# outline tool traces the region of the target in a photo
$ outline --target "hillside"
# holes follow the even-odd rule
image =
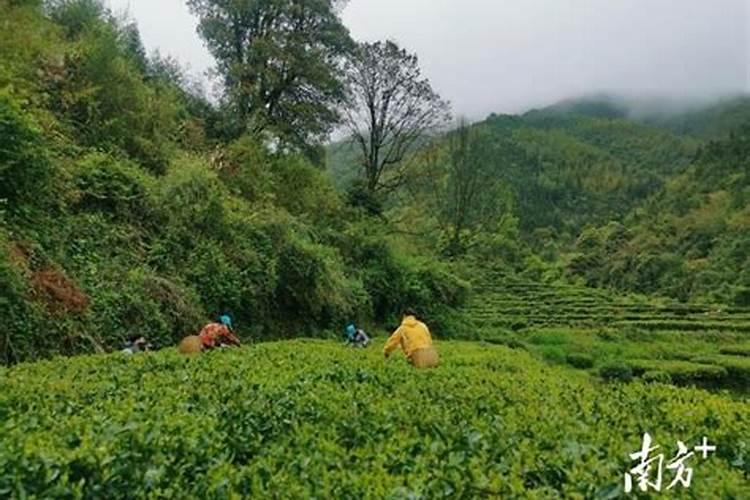
[[[549,227],[561,234],[578,232],[585,224],[621,216],[662,186],[666,178],[685,169],[701,143],[691,138],[681,137],[656,127],[628,119],[626,111],[606,102],[571,101],[540,110],[531,111],[521,116],[494,115],[472,126],[482,130],[495,145],[496,180],[510,186],[514,201],[514,213],[524,231],[530,233],[536,229]],[[353,147],[345,141],[329,146],[329,171],[340,186],[347,186],[355,177],[356,165],[353,159]]]
[[[7,332],[0,337],[0,363],[9,364],[56,355],[117,350],[129,336],[144,334],[157,346],[171,346],[221,314],[232,314],[242,339],[267,339],[281,336],[280,322],[299,335],[327,336],[351,321],[371,325],[394,322],[406,305],[418,307],[440,318],[462,303],[466,284],[430,252],[412,252],[390,241],[386,229],[350,206],[304,152],[269,148],[260,135],[233,133],[234,115],[196,91],[175,61],[158,55],[146,56],[136,27],[115,17],[97,1],[74,0],[57,2],[0,2],[0,25],[14,29],[0,29],[0,315]]]
[[[746,306],[750,282],[748,277],[747,214],[749,209],[746,138],[750,114],[745,96],[705,105],[619,99],[603,97],[570,100],[519,116],[493,115],[471,127],[488,152],[483,159],[495,199],[502,199],[493,216],[465,234],[463,246],[468,256],[505,266],[509,269],[623,291],[666,296],[685,301],[699,300]],[[389,210],[394,219],[412,221],[406,226],[444,235],[450,223],[439,221],[439,212],[447,207],[433,201],[436,185],[453,182],[444,160],[436,166],[425,153],[415,163],[408,209],[398,206]],[[343,143],[331,148],[329,172],[341,181],[352,178],[351,148]],[[449,146],[452,132],[432,143],[437,156]],[[445,246],[445,235],[432,239],[434,246]]]

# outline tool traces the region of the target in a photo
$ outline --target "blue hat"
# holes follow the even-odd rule
[[[346,328],[346,334],[351,337],[356,333],[356,328],[354,324],[349,324]]]
[[[220,323],[226,326],[231,329],[232,327],[232,320],[230,316],[226,315],[222,315],[219,319]]]

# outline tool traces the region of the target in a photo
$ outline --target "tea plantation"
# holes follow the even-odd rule
[[[468,310],[479,328],[488,326],[515,329],[544,326],[571,326],[586,327],[601,326],[628,327],[651,330],[750,332],[750,307],[724,306],[709,304],[686,304],[672,300],[633,295],[629,296],[615,295],[605,290],[567,284],[550,284],[527,280],[497,271],[484,271],[480,275],[477,294]]]
[[[400,356],[384,361],[380,349],[353,350],[330,341],[295,341],[259,344],[185,359],[172,350],[129,357],[118,354],[89,356],[18,365],[0,372],[0,498],[235,498],[246,497],[309,498],[470,498],[615,498],[623,493],[623,476],[633,465],[627,455],[640,449],[642,433],[649,432],[667,461],[676,454],[678,439],[692,447],[706,436],[718,449],[706,459],[695,456],[686,464],[695,469],[691,487],[669,492],[688,498],[750,498],[750,416],[747,401],[733,395],[652,383],[603,383],[579,370],[546,364],[527,351],[478,342],[438,341],[443,363],[437,370],[413,371]]]
[[[651,297],[617,295],[604,290],[566,284],[548,284],[526,280],[496,272],[485,272],[476,287],[477,291],[466,311],[473,322],[472,338],[516,348],[524,348],[553,363],[566,364],[609,378],[629,380],[635,377],[683,385],[697,385],[709,388],[724,388],[745,393],[750,389],[750,309],[707,304],[689,304]]]

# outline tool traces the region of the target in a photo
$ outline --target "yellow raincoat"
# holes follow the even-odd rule
[[[384,349],[384,354],[387,356],[400,346],[411,363],[412,362],[414,353],[421,349],[432,348],[432,340],[430,332],[427,326],[423,323],[419,321],[413,316],[406,316],[403,320],[401,325],[391,336],[386,343]]]

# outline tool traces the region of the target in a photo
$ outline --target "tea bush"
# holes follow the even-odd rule
[[[400,356],[384,362],[379,349],[354,350],[331,342],[300,340],[262,344],[185,359],[172,350],[130,357],[118,354],[57,359],[0,370],[0,497],[77,498],[230,498],[237,497],[420,498],[519,497],[589,498],[622,496],[623,474],[633,465],[628,455],[640,449],[643,432],[648,432],[670,457],[680,440],[693,447],[705,435],[718,450],[707,459],[687,462],[694,472],[690,489],[676,491],[694,498],[748,498],[750,416],[745,402],[695,389],[641,383],[596,385],[566,366],[548,367],[525,352],[475,343],[437,342],[443,364],[429,372],[414,371]]]
[[[592,356],[586,354],[580,353],[569,353],[566,357],[567,363],[576,368],[582,369],[586,369],[594,367],[594,360]]]
[[[619,360],[614,360],[604,363],[599,369],[599,374],[604,380],[611,381],[630,381],[633,377],[633,369],[626,363]]]

